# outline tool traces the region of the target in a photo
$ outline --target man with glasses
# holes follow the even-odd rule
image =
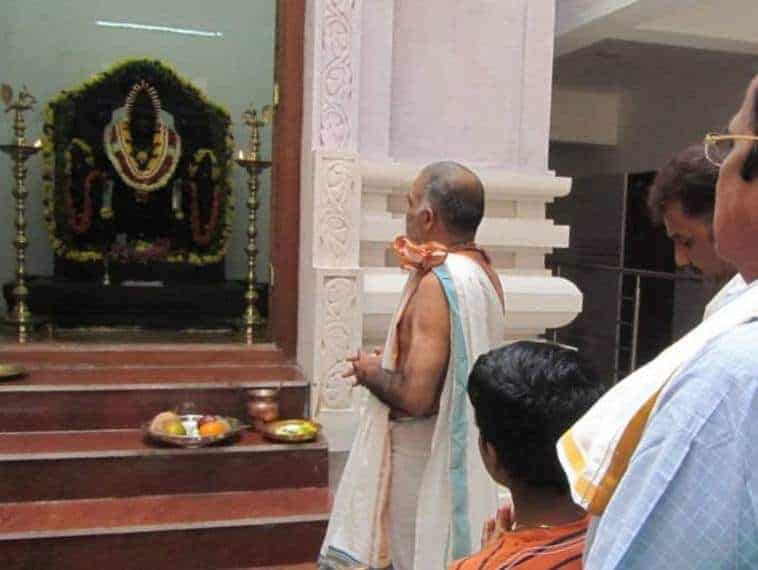
[[[708,568],[758,568],[758,345],[758,75],[748,88],[743,104],[730,123],[728,134],[706,136],[706,156],[719,167],[713,228],[718,256],[733,264],[746,281],[746,287],[682,339],[614,387],[559,440],[558,455],[570,481],[573,500],[596,516],[585,557],[586,569]]]

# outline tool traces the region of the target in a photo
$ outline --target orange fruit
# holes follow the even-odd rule
[[[228,431],[228,426],[227,422],[220,420],[205,423],[200,426],[198,431],[201,437],[206,437],[215,436],[223,434]]]

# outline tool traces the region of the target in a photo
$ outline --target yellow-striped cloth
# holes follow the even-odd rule
[[[685,336],[662,352],[657,358],[628,376],[605,394],[557,443],[558,456],[569,480],[573,501],[594,515],[602,514],[624,473],[644,431],[648,419],[655,409],[656,402],[668,383],[686,363],[696,356],[712,339],[738,325],[758,316],[758,285],[754,282]]]

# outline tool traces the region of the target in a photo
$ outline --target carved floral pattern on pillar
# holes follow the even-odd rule
[[[326,277],[324,285],[323,322],[323,334],[320,345],[320,367],[321,371],[320,386],[321,404],[324,409],[350,409],[352,388],[350,380],[340,377],[346,368],[344,361],[355,349],[354,334],[353,330],[358,301],[357,283],[356,278],[340,276],[341,277]]]
[[[351,136],[350,106],[353,95],[353,67],[352,63],[353,51],[353,13],[355,9],[355,0],[323,0],[323,8],[321,48],[322,56],[320,111],[320,142],[322,147],[332,149],[343,149],[348,146]]]
[[[344,160],[325,161],[326,166],[320,193],[319,231],[318,240],[320,247],[317,258],[326,265],[339,265],[352,264],[346,258],[350,247],[352,208],[354,188],[353,169],[353,162]]]

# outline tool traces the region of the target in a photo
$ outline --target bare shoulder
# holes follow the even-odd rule
[[[449,312],[447,299],[443,287],[436,276],[431,272],[422,277],[417,289],[407,306],[408,325],[414,328],[419,326],[423,328],[438,326],[443,326],[447,320]]]
[[[435,307],[442,309],[447,310],[447,301],[443,287],[436,275],[432,271],[422,277],[417,290],[412,300],[413,304],[417,306],[421,305],[428,309]]]

